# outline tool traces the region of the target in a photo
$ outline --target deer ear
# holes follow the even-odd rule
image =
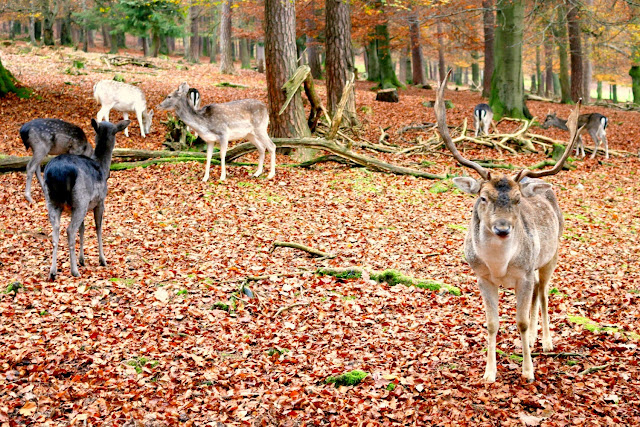
[[[524,197],[531,197],[536,195],[540,195],[544,193],[548,190],[552,190],[552,185],[549,183],[539,179],[525,177],[520,183],[520,188],[521,192]]]
[[[98,124],[96,120],[92,118],[91,120],[91,124],[95,131],[98,132]]]
[[[185,82],[183,82],[179,87],[179,89],[178,89],[180,93],[187,93],[187,92],[189,89],[189,85]]]
[[[477,194],[480,189],[480,183],[476,179],[469,177],[457,177],[453,179],[454,185],[463,192],[471,194]]]
[[[131,122],[130,120],[122,120],[115,125],[116,129],[116,133],[121,131],[125,129]]]

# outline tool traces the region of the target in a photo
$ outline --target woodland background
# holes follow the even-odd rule
[[[520,380],[520,344],[514,318],[513,292],[501,291],[498,375],[495,385],[482,382],[486,341],[484,311],[473,273],[463,259],[462,246],[474,200],[453,188],[449,180],[387,174],[333,161],[301,167],[298,158],[280,153],[274,180],[250,178],[257,156],[249,153],[228,169],[228,181],[202,183],[203,164],[193,159],[177,158],[143,167],[116,159],[122,169],[111,172],[104,231],[107,267],[98,267],[94,222],[87,219],[86,243],[87,263],[78,279],[69,275],[67,239],[61,239],[60,272],[57,282],[46,281],[51,251],[51,229],[39,184],[33,184],[34,206],[24,200],[24,172],[0,173],[0,424],[5,425],[372,425],[632,425],[640,423],[639,312],[640,289],[638,111],[622,87],[631,87],[637,52],[637,5],[627,1],[595,1],[526,3],[523,16],[522,98],[535,121],[503,120],[497,124],[509,150],[468,140],[460,143],[465,155],[497,167],[526,167],[549,159],[552,141],[566,142],[566,132],[537,126],[550,109],[566,118],[578,87],[586,103],[582,111],[607,115],[611,159],[572,159],[572,169],[551,177],[566,219],[558,267],[553,277],[549,309],[556,354],[535,356],[536,382],[529,384]],[[202,91],[203,105],[251,97],[269,102],[268,51],[262,52],[265,3],[34,1],[9,1],[0,6],[3,35],[0,57],[18,91],[0,98],[0,161],[27,154],[17,132],[21,124],[36,117],[57,117],[75,123],[91,135],[90,120],[99,110],[90,91],[97,80],[116,78],[143,88],[152,108],[185,80]],[[446,96],[454,105],[446,111],[455,138],[471,120],[474,105],[487,100],[484,23],[488,14],[498,18],[503,2],[371,3],[354,1],[350,6],[351,43],[342,69],[358,70],[351,110],[335,143],[363,155],[443,177],[466,173],[443,149],[433,129],[432,89],[442,68],[455,68]],[[295,2],[295,55],[309,64],[317,93],[331,118],[342,90],[330,89],[323,3]],[[166,113],[156,111],[151,135],[141,139],[137,122],[132,124],[129,139],[119,134],[116,147],[162,151],[172,121]],[[581,46],[589,47],[580,58],[582,84],[576,87],[566,18],[571,7],[579,7]],[[274,241],[294,241],[336,255],[329,259],[314,258],[302,251],[273,247]],[[358,385],[335,385],[326,380],[356,369],[368,374]],[[230,60],[224,60],[220,21],[231,10]],[[152,9],[154,19],[124,21],[121,6]],[[399,103],[376,102],[376,89],[398,86]],[[524,127],[541,138],[530,152],[513,133]],[[416,20],[423,63],[415,73],[411,36]],[[319,268],[363,267],[368,273],[318,275]],[[386,78],[370,69],[380,50],[387,71]],[[313,106],[299,97],[301,124]],[[313,135],[325,137],[329,129],[323,118]],[[305,136],[289,129],[277,136]]]

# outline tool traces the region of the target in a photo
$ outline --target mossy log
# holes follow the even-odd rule
[[[277,148],[310,148],[327,151],[346,160],[370,170],[401,175],[408,175],[431,179],[445,179],[445,176],[438,175],[415,169],[390,164],[377,159],[356,153],[334,142],[316,138],[302,138],[298,139],[274,138],[273,140]],[[122,149],[115,149],[113,155],[114,162],[138,162],[144,160],[163,158],[185,158],[186,161],[204,158],[204,153],[178,151],[165,151]],[[20,171],[25,169],[31,157],[27,156],[22,157],[10,156],[0,160],[0,173],[14,171]],[[226,159],[229,162],[256,150],[254,145],[248,142],[236,145],[227,152]],[[213,159],[219,161],[220,157],[219,152],[213,152]],[[49,161],[52,157],[44,159],[43,164]]]

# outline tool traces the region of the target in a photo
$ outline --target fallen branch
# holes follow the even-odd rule
[[[355,76],[352,72],[344,88],[333,118],[330,130],[327,136],[327,139],[331,140],[335,139],[341,123],[342,121],[344,110],[352,93],[352,90],[354,83]]]
[[[580,372],[578,375],[585,375],[602,370],[608,367],[611,364],[604,364],[606,365],[595,366],[591,367]]]
[[[103,60],[110,65],[119,66],[132,65],[150,68],[159,68],[149,61],[143,59],[125,56],[115,56],[111,57],[107,56],[102,56]]]
[[[278,316],[284,312],[292,309],[296,307],[305,306],[311,305],[310,304],[310,302],[306,302],[308,303],[295,303],[281,308],[275,313],[273,317],[277,317]]]
[[[336,257],[336,255],[328,253],[294,242],[290,242],[274,241],[270,250],[270,254],[274,251],[276,247],[287,247],[301,250],[311,254],[312,255],[326,259],[332,259]]]
[[[348,160],[338,156],[334,155],[323,155],[325,156],[320,156],[310,160],[293,165],[299,167],[307,168],[318,163],[329,162],[334,162],[343,164],[348,165],[356,166],[358,165]]]

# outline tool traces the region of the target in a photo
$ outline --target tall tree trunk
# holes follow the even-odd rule
[[[152,36],[152,42],[151,47],[152,57],[156,58],[157,57],[158,57],[161,45],[161,38],[159,34],[153,31]]]
[[[640,105],[640,66],[636,65],[633,65],[630,70],[629,73],[632,79],[632,84],[633,102]]]
[[[413,11],[409,18],[410,26],[411,59],[412,67],[412,83],[415,85],[423,85],[426,83],[425,68],[421,42],[421,33],[420,29],[419,18],[416,11]]]
[[[51,11],[49,8],[49,2],[48,0],[44,2],[43,15],[43,42],[45,46],[51,46],[55,45],[54,34],[53,27],[55,23],[55,15],[57,12],[57,10]]]
[[[248,41],[246,38],[242,38],[241,40],[240,38],[240,50],[241,68],[244,69],[250,69],[251,67],[250,54],[249,55]]]
[[[325,29],[326,37],[325,47],[326,57],[327,104],[331,115],[335,113],[343,92],[344,87],[354,69],[351,41],[351,27],[350,12],[348,3],[342,0],[325,0],[326,13],[326,25]],[[355,96],[354,90],[352,87],[343,115],[343,125],[352,127],[358,123],[356,115]]]
[[[538,84],[537,89],[537,96],[543,96],[544,90],[544,80],[543,75],[541,69],[541,53],[540,46],[536,44],[536,76]]]
[[[112,30],[110,34],[110,49],[109,53],[113,54],[117,54],[119,51],[119,47],[118,34]]]
[[[567,52],[567,34],[566,11],[564,4],[558,5],[557,14],[557,23],[554,27],[554,34],[557,47],[560,65],[560,73],[559,77],[560,81],[561,97],[561,103],[571,103],[571,92],[569,74],[569,64]]]
[[[295,94],[288,106],[281,115],[277,114],[287,98],[281,88],[293,74],[296,68],[295,21],[295,6],[293,2],[277,0],[265,0],[265,32],[266,76],[268,95],[268,102],[270,121],[270,133],[275,137],[302,137],[310,135],[302,102],[300,91]]]
[[[306,35],[306,41],[308,61],[313,78],[318,79],[322,78],[322,63],[320,59],[320,55],[321,45],[316,36],[317,25],[315,19],[306,19],[305,24],[308,31]],[[311,0],[311,9],[315,16],[317,12],[315,4],[315,0]]]
[[[3,65],[0,58],[0,97],[4,97],[7,93],[18,93],[21,91],[15,85],[15,80],[12,75]]]
[[[495,34],[495,68],[492,75],[491,94],[489,103],[493,110],[496,119],[506,116],[517,118],[531,118],[524,101],[524,88],[522,64],[522,48],[524,17],[524,0],[497,0],[497,24]]]
[[[148,38],[146,37],[141,37],[140,40],[141,46],[142,44],[143,55],[144,57],[148,57],[149,55],[149,47]]]
[[[484,70],[483,87],[482,96],[485,98],[489,98],[491,91],[491,81],[494,68],[494,44],[495,22],[494,0],[482,0],[483,10],[483,19],[484,41],[484,61],[485,59]]]
[[[400,87],[404,85],[398,80],[395,72],[390,49],[390,39],[387,22],[377,25],[376,24],[377,45],[377,53],[380,69],[380,74],[379,85],[382,89]]]
[[[103,42],[103,47],[105,48],[109,48],[110,44],[110,42],[109,27],[105,24],[104,23],[101,27],[101,31]]]
[[[446,70],[444,52],[445,52],[444,43],[444,37],[442,21],[438,18],[437,23],[436,30],[438,34],[438,56],[439,82],[443,81],[446,75]]]
[[[209,51],[210,63],[216,63],[217,45],[217,38],[215,28],[216,24],[217,13],[215,8],[214,8],[211,15],[210,22],[211,28],[215,29],[211,33],[210,40],[209,39],[210,46]]]
[[[33,46],[37,44],[37,42],[35,34],[35,18],[32,14],[29,18],[29,34],[30,42]]]
[[[581,42],[582,37],[581,32],[578,6],[575,4],[568,4],[568,8],[567,19],[569,36],[571,67],[571,97],[574,102],[577,102],[582,96],[584,91],[583,78],[583,58]]]
[[[188,46],[185,45],[185,56],[188,61],[194,63],[199,63],[200,59],[200,40],[199,30],[200,8],[193,4],[189,8],[188,20],[189,28],[188,32],[191,34],[187,36],[188,40]]]
[[[588,30],[584,35],[584,44],[583,61],[584,65],[583,76],[583,104],[591,103],[591,86],[593,75],[593,64],[591,58],[592,47],[592,43]],[[586,3],[588,7],[592,7],[594,3],[593,0],[587,0]]]
[[[261,73],[265,73],[265,48],[263,43],[259,43],[256,47],[256,55],[257,71]]]
[[[380,74],[379,61],[377,53],[377,41],[374,34],[371,38],[370,42],[366,45],[367,59],[367,81],[378,82],[380,79]]]
[[[220,38],[221,59],[220,60],[220,72],[224,74],[233,74],[234,70],[234,66],[232,56],[232,50],[231,29],[232,25],[231,14],[232,14],[231,9],[232,0],[223,0],[221,7]]]
[[[549,98],[553,95],[553,46],[552,35],[550,31],[545,31],[543,44],[544,48],[545,60],[545,96]]]

